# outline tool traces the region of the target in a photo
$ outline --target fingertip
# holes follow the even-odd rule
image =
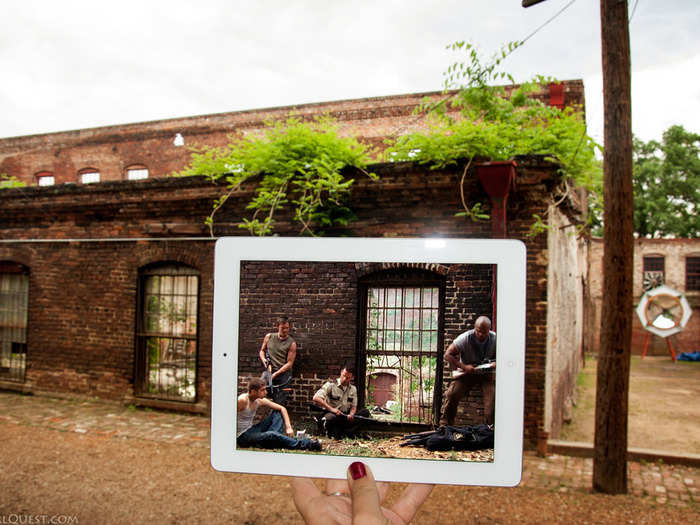
[[[367,475],[367,467],[362,462],[356,461],[351,464],[348,469],[351,476],[353,480],[357,480],[363,478]]]
[[[348,483],[352,494],[352,507],[353,519],[358,519],[369,516],[377,517],[381,517],[380,499],[376,484],[371,470],[368,465],[358,461],[351,464],[347,470]]]

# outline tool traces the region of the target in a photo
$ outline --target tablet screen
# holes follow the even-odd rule
[[[369,462],[379,480],[501,485],[512,485],[519,482],[522,446],[525,297],[525,248],[519,241],[447,239],[351,239],[228,238],[217,241],[216,251],[212,385],[212,464],[219,470],[342,478],[345,466],[358,457]]]

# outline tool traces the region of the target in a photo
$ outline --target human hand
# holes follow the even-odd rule
[[[376,483],[369,467],[359,462],[353,462],[346,473],[348,481],[334,480],[326,480],[326,493],[321,493],[312,480],[308,478],[294,478],[292,482],[294,502],[297,509],[307,525],[347,524],[362,525],[405,525],[409,523],[433,489],[433,485],[417,484],[409,484],[397,502],[389,509],[381,506],[388,492],[388,483]]]
[[[347,420],[351,422],[354,420],[354,414],[351,413],[347,415]]]
[[[287,436],[292,437],[293,437],[294,433],[293,429],[291,426],[287,426],[286,428],[286,432]]]
[[[462,368],[466,373],[470,373],[474,372],[475,368],[474,366],[470,364],[465,364],[467,365],[463,365]]]

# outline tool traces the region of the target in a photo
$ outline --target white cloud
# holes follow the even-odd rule
[[[200,2],[124,0],[116,4],[70,0],[59,2],[29,0],[4,5],[0,25],[0,137],[209,113],[339,99],[436,90],[442,87],[442,71],[459,56],[448,53],[444,46],[458,40],[471,40],[489,55],[505,42],[525,38],[569,2],[552,0],[524,10],[517,0],[423,2],[416,0],[338,2],[263,0],[245,2],[204,0]],[[563,79],[586,79],[589,116],[595,111],[596,95],[589,84],[600,76],[600,26],[597,1],[580,0],[539,31],[509,58],[506,68],[520,81],[539,73]],[[686,60],[700,53],[700,37],[694,29],[700,18],[700,4],[691,0],[675,0],[662,4],[640,0],[631,25],[634,68],[653,68]],[[638,94],[635,78],[635,125],[644,121],[636,113],[647,97]],[[662,129],[649,131],[658,137]]]

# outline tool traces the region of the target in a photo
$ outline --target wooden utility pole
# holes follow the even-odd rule
[[[594,490],[611,494],[627,493],[628,402],[633,303],[633,189],[632,178],[633,166],[631,120],[631,86],[630,49],[627,0],[600,0],[604,103],[604,215],[603,297],[600,342],[597,370],[593,479]]]
[[[633,211],[631,107],[631,86],[630,49],[627,0],[600,0],[604,99],[604,211],[603,302],[597,374],[593,482],[594,490],[612,494],[627,493],[627,463],[628,401],[633,302]],[[522,0],[523,8],[539,3],[544,0]]]

